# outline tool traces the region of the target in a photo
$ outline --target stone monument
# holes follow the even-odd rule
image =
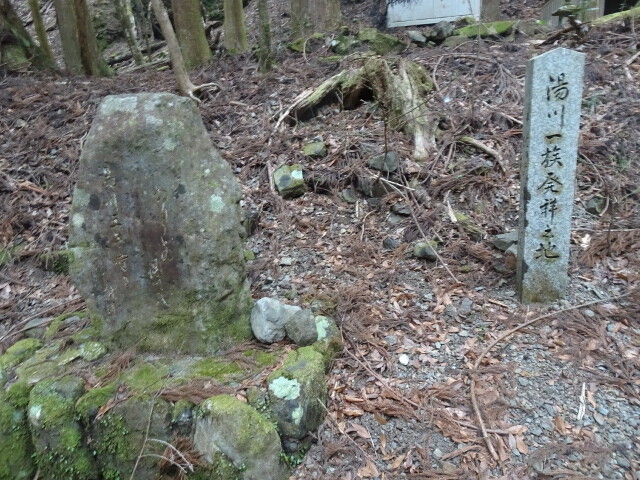
[[[520,301],[526,304],[550,302],[563,297],[568,283],[568,273],[569,251],[582,92],[583,86],[584,54],[563,48],[558,48],[533,58],[528,62],[526,76],[524,119],[524,145],[521,168],[520,220],[516,276],[517,290]]]
[[[122,347],[136,347],[143,351],[200,354],[214,353],[227,346],[251,337],[250,316],[252,305],[244,264],[241,189],[230,168],[214,148],[197,109],[191,100],[172,94],[144,94],[109,96],[102,102],[84,144],[70,218],[71,277],[91,311],[92,321],[102,336]]]

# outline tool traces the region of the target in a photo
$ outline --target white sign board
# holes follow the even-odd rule
[[[477,20],[480,20],[481,0],[407,0],[403,2],[399,1],[395,2],[389,5],[387,11],[387,27],[397,27],[413,25],[434,24],[443,21],[451,21],[465,17],[472,17]]]

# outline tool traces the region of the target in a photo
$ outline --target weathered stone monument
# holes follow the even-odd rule
[[[332,319],[273,299],[262,298],[253,307],[244,268],[240,199],[242,192],[227,163],[215,151],[192,100],[168,94],[142,94],[107,97],[100,106],[84,146],[70,220],[73,280],[90,308],[54,319],[47,329],[17,342],[0,357],[0,479],[68,480],[186,478],[281,480],[289,478],[290,459],[303,455],[324,417],[327,392],[325,375],[341,345],[341,332]],[[264,351],[251,342],[238,343],[252,336],[252,326],[258,340],[272,344],[288,337],[300,348],[274,346]],[[83,328],[88,318],[97,328]],[[232,346],[234,356],[222,350]]]
[[[188,353],[213,353],[228,345],[251,337],[250,314],[252,306],[243,258],[241,189],[230,168],[213,147],[198,111],[191,100],[169,94],[137,94],[107,97],[101,104],[84,145],[71,213],[69,242],[73,255],[71,270],[72,279],[92,311],[93,321],[103,336],[123,347],[136,347],[141,351]]]
[[[521,168],[520,220],[516,278],[519,300],[524,303],[549,302],[563,297],[568,281],[569,250],[582,91],[583,85],[584,54],[563,48],[558,48],[531,59],[527,64],[524,118],[524,145]]]

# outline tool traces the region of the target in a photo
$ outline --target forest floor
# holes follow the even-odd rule
[[[640,479],[640,58],[640,21],[593,29],[581,42],[569,35],[548,46],[521,34],[512,39],[471,40],[455,48],[408,46],[400,56],[425,65],[439,88],[428,100],[429,109],[441,119],[436,154],[421,164],[411,160],[411,138],[386,128],[385,113],[373,100],[349,111],[332,104],[308,122],[276,126],[276,121],[297,95],[343,69],[362,65],[359,55],[327,63],[328,47],[304,55],[277,48],[275,70],[261,75],[252,56],[218,55],[209,65],[191,73],[194,83],[217,82],[222,91],[204,93],[199,107],[212,140],[242,182],[247,210],[258,213],[256,230],[247,242],[257,257],[248,264],[255,299],[268,295],[333,315],[343,332],[345,347],[328,376],[327,417],[292,479]],[[69,209],[81,148],[98,105],[105,95],[136,92],[176,91],[171,71],[121,71],[116,78],[96,79],[24,72],[1,75],[0,87],[0,353],[23,335],[28,322],[82,309],[84,305],[67,275],[56,273],[41,255],[66,248]],[[516,301],[513,268],[492,242],[494,235],[517,229],[525,66],[530,58],[560,45],[587,54],[570,263],[570,286],[565,299],[548,306],[523,306]],[[363,176],[377,175],[366,168],[367,154],[390,150],[399,153],[402,170],[397,189],[377,200],[355,193],[355,203],[347,203],[340,194]],[[293,163],[302,163],[309,190],[303,197],[285,201],[270,188],[268,168]],[[410,250],[423,231],[439,241],[437,262],[414,258]],[[376,22],[367,14],[371,2],[344,5],[344,14],[353,29]],[[503,2],[506,16],[536,19],[541,2]],[[301,152],[303,144],[319,136],[330,146],[327,157],[314,161]],[[472,236],[450,217],[451,209],[466,214],[483,232]],[[279,9],[284,2],[274,2],[274,38],[285,38],[288,21]],[[501,161],[458,141],[465,134],[498,151]],[[489,346],[502,334],[540,316],[540,320]],[[586,211],[594,196],[604,199],[595,215]],[[484,439],[473,404],[482,414],[488,438]],[[391,32],[406,40],[403,28]],[[499,461],[486,449],[489,440]]]

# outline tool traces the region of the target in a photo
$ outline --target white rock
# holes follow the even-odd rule
[[[257,301],[251,313],[251,324],[254,335],[260,341],[266,343],[273,343],[283,340],[286,334],[285,327],[292,317],[296,315],[302,308],[285,304],[275,299],[269,298],[263,298]]]
[[[410,360],[409,356],[406,354],[401,354],[399,357],[399,363],[405,366],[406,366],[409,364]]]

